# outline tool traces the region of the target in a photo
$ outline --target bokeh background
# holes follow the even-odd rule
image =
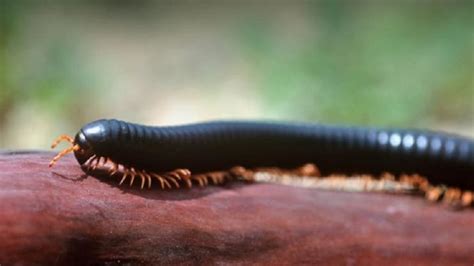
[[[84,123],[100,118],[116,118],[147,124],[175,124],[212,119],[277,119],[367,125],[430,128],[474,136],[474,44],[473,1],[189,1],[111,1],[17,1],[1,0],[0,61],[0,149],[45,149],[57,135],[63,133],[74,134]]]

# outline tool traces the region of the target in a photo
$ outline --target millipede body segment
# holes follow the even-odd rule
[[[141,179],[143,185],[151,186],[152,179],[157,179],[162,187],[178,186],[183,183],[190,185],[193,180],[202,185],[210,180],[215,183],[220,183],[226,178],[218,172],[229,170],[237,176],[245,176],[245,169],[264,167],[294,168],[310,162],[316,164],[323,173],[357,173],[378,174],[382,172],[418,174],[428,177],[429,181],[435,184],[444,184],[472,190],[474,186],[474,141],[468,138],[444,133],[423,130],[389,129],[294,123],[241,121],[218,121],[176,126],[151,127],[112,119],[108,120],[103,119],[89,123],[79,130],[74,139],[62,135],[53,146],[62,140],[71,142],[72,146],[58,154],[51,162],[50,166],[66,153],[74,152],[76,158],[86,171],[91,170],[99,165],[110,164],[109,174],[117,172],[119,168],[123,169],[123,177],[121,183],[129,179],[131,184],[136,177]],[[215,175],[205,176],[199,174],[215,172]]]

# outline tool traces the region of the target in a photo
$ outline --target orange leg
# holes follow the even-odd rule
[[[199,186],[203,187],[204,185],[204,179],[206,179],[206,176],[204,175],[196,175],[191,177],[192,179],[197,181],[199,184]]]
[[[145,171],[143,171],[143,175],[144,175],[148,182],[148,188],[152,188],[151,187],[152,180],[150,175]]]
[[[159,175],[155,173],[151,173],[151,175],[157,179],[160,183],[162,189],[164,189],[164,185],[163,178]]]
[[[177,188],[179,188],[180,187],[178,182],[177,182],[175,178],[169,175],[164,175],[164,177],[173,183],[176,187]]]
[[[191,175],[191,171],[187,169],[177,169],[173,171],[172,172],[172,173],[176,173],[178,175],[183,178],[189,178]]]
[[[177,180],[182,180],[181,176],[177,173],[175,172],[168,172],[170,173],[166,173],[166,175]]]
[[[143,173],[144,172],[138,171],[137,173],[141,180],[141,189],[143,189],[145,184],[145,177]]]
[[[470,206],[474,201],[474,196],[473,192],[469,191],[465,191],[462,196],[461,198],[461,202],[463,206]]]
[[[101,159],[104,157],[97,157],[94,161],[94,162],[91,169],[92,169],[92,171],[96,170],[96,168],[100,165]]]
[[[207,186],[209,182],[208,181],[209,177],[210,179],[210,175],[206,176],[204,176],[203,181],[204,185]]]
[[[189,188],[192,186],[191,175],[191,171],[187,169],[177,169],[173,171],[172,170],[171,174],[174,174],[180,177],[180,180],[184,180]]]
[[[102,158],[104,158],[102,163],[101,167],[105,167],[109,161],[109,158],[105,157]]]
[[[162,189],[170,189],[174,187],[180,188],[180,184],[179,181],[184,181],[190,188],[192,185],[191,172],[187,169],[176,169],[176,170],[160,174],[152,172],[148,172],[145,170],[137,170],[132,167],[123,167],[123,175],[120,181],[119,185],[123,184],[128,177],[130,177],[129,185],[132,186],[134,182],[136,177],[139,177],[141,181],[141,189],[143,189],[146,184],[148,188],[151,188],[152,182],[152,178],[156,178],[159,182]],[[116,173],[121,165],[110,160],[110,159],[98,156],[91,158],[87,161],[88,167],[94,169],[98,166],[104,166],[109,162],[113,163],[108,170],[109,175],[112,175]],[[202,176],[201,178],[197,179],[193,178],[202,186],[206,185],[208,182],[206,176]]]
[[[123,176],[119,184],[120,185],[125,181],[127,177],[130,173],[128,169],[125,168],[124,171]]]
[[[173,188],[173,185],[177,188],[181,187],[178,181],[184,180],[187,183],[189,187],[191,186],[191,182],[189,178],[191,174],[189,170],[185,169],[176,169],[176,170],[168,172],[161,174],[159,174],[152,172],[149,173],[145,172],[145,176],[148,180],[149,184],[149,187],[151,187],[151,177],[155,177],[160,183],[161,188],[164,189],[169,188],[169,189]]]
[[[210,176],[209,176],[213,183],[214,184],[218,184],[218,180],[219,181],[217,177],[212,175]]]
[[[83,164],[90,164],[92,160],[94,160],[97,156],[98,155],[93,155]]]
[[[221,184],[225,182],[226,178],[230,178],[232,176],[228,174],[230,173],[222,172],[215,172],[217,173],[212,173],[208,176],[212,179],[214,179],[218,182],[214,184]]]
[[[133,167],[131,169],[131,177],[130,186],[132,186],[135,178],[137,175],[137,173]]]
[[[315,164],[309,163],[308,163],[296,169],[295,173],[301,176],[308,176],[317,177],[321,177],[321,173],[320,171]]]
[[[110,176],[112,176],[117,172],[118,168],[119,167],[117,163],[113,162],[112,163],[113,165],[112,166],[109,170],[109,172],[108,170]]]
[[[92,167],[93,163],[97,158],[97,156],[95,155],[91,156],[84,164],[84,165],[88,172],[89,171],[90,171]]]
[[[166,186],[170,189],[172,188],[171,184],[164,178],[163,177],[163,181]]]
[[[188,188],[191,188],[192,186],[192,182],[190,178],[185,179],[183,180],[185,181]]]
[[[180,186],[178,182],[182,180],[181,176],[174,172],[171,172],[167,173],[163,176],[175,184],[175,185],[178,189]]]
[[[60,152],[53,158],[49,164],[49,167],[51,167],[61,158],[67,154],[78,150],[80,149],[79,145],[75,144],[77,145],[70,146],[72,147],[67,148]]]
[[[53,142],[51,146],[51,149],[54,149],[60,142],[65,141],[70,142],[68,143],[74,144],[74,139],[71,137],[67,135],[61,135],[54,141]]]

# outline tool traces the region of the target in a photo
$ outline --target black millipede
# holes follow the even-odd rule
[[[52,149],[63,140],[69,141],[73,145],[55,156],[51,162],[50,166],[67,153],[74,152],[75,157],[86,173],[101,165],[110,165],[108,170],[110,175],[114,175],[120,167],[122,177],[120,184],[129,178],[131,185],[136,177],[141,179],[142,189],[146,182],[150,188],[153,179],[160,182],[162,188],[184,183],[190,186],[192,181],[207,185],[208,180],[217,183],[223,182],[224,177],[217,175],[206,175],[201,173],[225,171],[239,167],[246,169],[262,167],[272,167],[293,168],[308,163],[315,163],[323,173],[354,173],[377,174],[384,172],[396,174],[419,174],[427,177],[430,183],[454,186],[464,189],[474,189],[474,141],[469,138],[451,134],[426,130],[379,128],[298,123],[247,121],[217,121],[175,126],[147,126],[111,119],[102,119],[90,123],[81,128],[74,138],[62,134],[53,144]]]

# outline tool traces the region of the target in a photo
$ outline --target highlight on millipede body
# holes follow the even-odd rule
[[[49,166],[50,167],[51,167],[60,159],[67,154],[76,151],[80,150],[80,146],[79,145],[75,143],[73,138],[67,135],[61,135],[52,143],[51,148],[52,149],[56,148],[58,144],[62,142],[62,141],[66,141],[70,143],[72,145],[71,146],[61,151],[50,161]]]

